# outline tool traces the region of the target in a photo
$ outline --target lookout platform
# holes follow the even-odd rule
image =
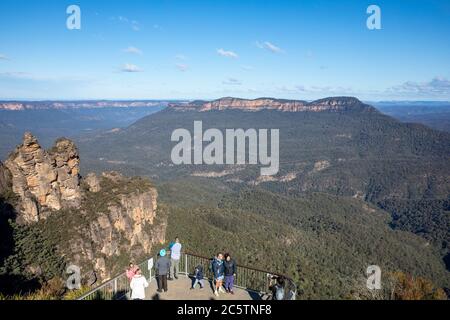
[[[168,292],[157,293],[157,283],[155,279],[150,282],[149,286],[146,290],[146,300],[260,300],[264,298],[258,293],[251,290],[238,288],[234,288],[234,294],[224,293],[219,293],[218,297],[214,295],[214,291],[212,281],[208,280],[204,280],[204,288],[201,290],[198,284],[195,289],[191,290],[193,280],[189,277],[182,275],[178,278],[168,282]],[[267,300],[268,296],[265,297]]]
[[[210,258],[191,253],[184,252],[181,256],[180,265],[179,278],[168,282],[168,292],[157,293],[157,283],[155,277],[154,263],[158,257],[151,257],[138,265],[144,275],[149,283],[149,287],[146,290],[146,300],[266,300],[271,298],[270,285],[274,277],[282,277],[286,280],[285,291],[285,300],[293,300],[296,298],[297,290],[296,286],[292,279],[286,276],[248,266],[238,265],[235,280],[234,294],[220,293],[218,297],[214,295],[214,287],[212,281],[212,274],[208,267],[210,264]],[[125,273],[122,273],[107,281],[80,297],[79,300],[118,300],[129,299],[130,295],[130,288],[129,281],[126,277]],[[194,268],[199,265],[202,266],[205,273],[204,284],[204,288],[200,289],[198,285],[194,290],[190,290],[193,282],[192,277]]]

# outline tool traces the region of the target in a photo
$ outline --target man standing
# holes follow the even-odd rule
[[[159,284],[157,292],[162,292],[163,290],[166,292],[168,291],[167,280],[167,275],[169,271],[170,265],[170,261],[166,256],[166,250],[161,248],[160,252],[159,256],[160,256],[157,261],[155,267],[158,274],[158,276]]]
[[[171,262],[169,280],[173,280],[173,277],[178,280],[179,265],[181,254],[181,250],[182,246],[180,242],[178,237],[175,238],[175,243],[171,246],[170,251],[171,249]]]

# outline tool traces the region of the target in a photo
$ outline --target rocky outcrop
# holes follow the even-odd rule
[[[195,101],[188,103],[169,104],[169,108],[180,111],[187,111],[192,110],[201,111],[222,110],[235,109],[249,111],[272,110],[276,110],[286,112],[304,112],[306,111],[313,112],[334,111],[332,112],[355,110],[375,110],[371,107],[366,105],[356,98],[352,97],[335,97],[322,99],[310,102],[299,100],[291,100],[268,98],[260,98],[251,100],[227,97],[208,102],[204,101]]]
[[[100,180],[95,173],[90,173],[83,178],[83,181],[87,184],[89,192],[93,192],[95,193],[101,191]]]
[[[78,206],[81,198],[79,172],[79,157],[77,148],[72,141],[63,138],[58,140],[53,147],[48,152],[41,147],[35,137],[30,133],[25,133],[22,144],[17,146],[6,161],[5,165],[11,173],[12,189],[20,198],[20,205],[18,218],[20,222],[29,223],[38,221],[40,218],[45,217],[44,212],[48,210],[58,210],[65,206]]]

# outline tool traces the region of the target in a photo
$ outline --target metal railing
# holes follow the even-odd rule
[[[234,286],[237,288],[249,291],[262,298],[270,299],[272,295],[270,291],[270,287],[273,277],[284,277],[285,281],[285,300],[296,300],[297,288],[294,282],[291,278],[280,274],[267,271],[238,264]],[[125,299],[130,291],[129,281],[124,272],[119,275],[109,280],[78,298],[78,300],[116,300]],[[193,276],[194,268],[199,265],[203,266],[204,278],[208,280],[213,279],[213,274],[210,269],[211,259],[203,256],[188,252],[183,252],[180,257],[179,270],[179,274],[187,276]],[[137,266],[141,269],[143,275],[147,278],[149,282],[155,280],[155,265],[149,270],[148,266],[149,258]],[[156,263],[157,257],[153,257],[154,264]]]

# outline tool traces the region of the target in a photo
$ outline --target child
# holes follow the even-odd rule
[[[203,289],[204,285],[203,284],[203,277],[204,279],[203,271],[203,267],[200,265],[199,265],[195,268],[194,272],[194,276],[195,280],[191,288],[191,290],[195,289],[195,287],[197,284],[197,282],[200,286],[200,289]]]

